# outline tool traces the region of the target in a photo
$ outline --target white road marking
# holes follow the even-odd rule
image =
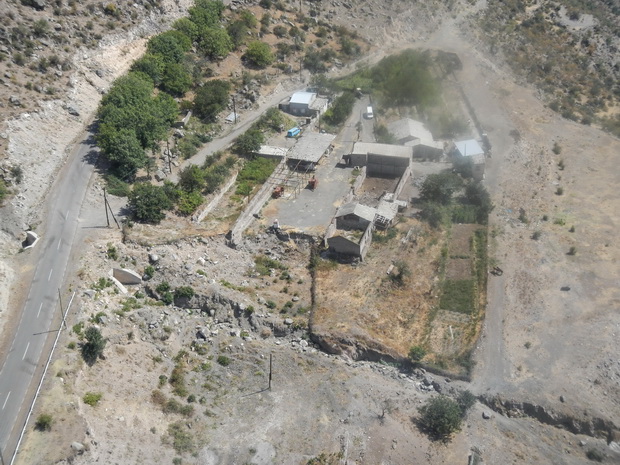
[[[26,349],[22,358],[22,360],[24,360],[28,350],[29,346],[30,343],[28,342]]]
[[[10,391],[9,393],[8,393],[2,408],[4,411],[4,409],[6,405],[8,400],[11,393]]]
[[[49,274],[48,276],[48,280],[49,282],[53,271],[53,269],[51,269]]]
[[[39,317],[40,313],[40,312],[42,308],[43,303],[41,302],[37,315],[37,319]]]
[[[57,246],[57,250],[59,250],[60,246],[61,246],[62,238],[60,238]]]

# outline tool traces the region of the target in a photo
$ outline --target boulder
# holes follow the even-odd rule
[[[76,441],[71,443],[71,447],[76,453],[81,454],[84,452],[85,448],[85,446],[81,443]]]
[[[121,268],[113,268],[113,277],[123,284],[140,284],[142,281],[142,277],[136,272],[132,270]]]

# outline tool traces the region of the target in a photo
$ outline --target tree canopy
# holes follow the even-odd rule
[[[154,82],[145,74],[141,72],[132,72],[116,80],[109,92],[102,100],[98,112],[100,126],[96,137],[104,155],[111,163],[112,171],[121,179],[127,179],[133,176],[138,168],[144,166],[145,160],[144,154],[138,154],[138,144],[142,149],[155,147],[156,143],[164,138],[167,130],[176,119],[178,112],[177,104],[171,96],[163,92],[154,97]]]
[[[170,30],[152,37],[147,44],[148,53],[161,56],[165,62],[169,62],[180,63],[185,55],[191,48],[191,39],[181,31],[175,30]]]
[[[229,101],[230,82],[221,80],[211,80],[198,90],[194,102],[194,110],[198,117],[205,121],[210,122],[215,121],[216,115],[225,108]]]
[[[444,205],[449,204],[455,191],[462,187],[462,181],[458,175],[451,173],[442,173],[438,174],[432,174],[428,175],[422,184],[420,191],[420,196],[423,201],[436,202]]]
[[[267,43],[259,41],[252,41],[248,46],[248,48],[244,56],[251,63],[255,66],[259,68],[264,68],[268,66],[273,62],[274,58],[271,48]]]
[[[102,335],[100,331],[97,327],[92,326],[87,328],[84,334],[86,341],[82,344],[81,349],[82,357],[88,365],[92,365],[96,362],[98,358],[102,356],[107,340]]]
[[[234,144],[233,149],[235,153],[246,156],[251,155],[259,151],[261,145],[265,142],[265,137],[263,133],[259,130],[255,129],[250,129],[237,138]]]
[[[413,50],[407,50],[401,53],[384,58],[372,69],[371,75],[376,87],[380,89],[385,98],[387,105],[398,106],[410,106],[415,105],[423,107],[432,105],[439,98],[439,88],[435,78],[431,75],[431,59],[430,54]]]
[[[212,59],[217,60],[224,58],[230,53],[233,48],[233,43],[227,31],[218,26],[203,28],[201,35],[200,48],[206,56]]]
[[[433,436],[437,438],[445,438],[460,429],[463,413],[457,402],[447,396],[441,395],[440,396],[432,398],[420,409],[421,416],[420,421],[421,425]]]
[[[164,211],[172,209],[173,203],[167,194],[165,188],[147,183],[138,183],[133,186],[132,191],[129,196],[129,200],[128,205],[133,212],[137,220],[150,223],[158,223],[166,217]]]
[[[211,27],[218,24],[222,16],[225,6],[222,1],[206,0],[195,0],[195,5],[189,9],[189,19],[201,30],[207,27]]]

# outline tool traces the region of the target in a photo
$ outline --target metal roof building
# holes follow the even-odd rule
[[[288,159],[292,161],[300,161],[305,162],[318,163],[321,159],[328,151],[336,135],[316,133],[309,132],[305,132],[302,137],[300,137],[295,145],[289,150]]]

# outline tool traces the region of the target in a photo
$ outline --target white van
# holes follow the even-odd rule
[[[372,106],[367,106],[366,117],[368,119],[373,119],[374,115]]]

